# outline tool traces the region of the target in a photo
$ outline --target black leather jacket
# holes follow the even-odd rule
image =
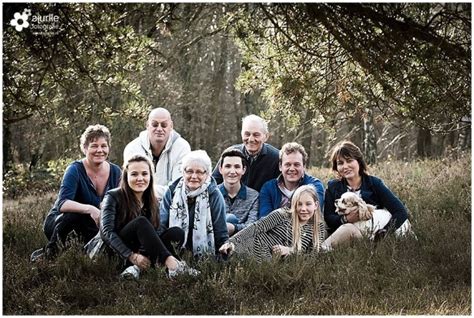
[[[118,223],[117,216],[120,206],[120,189],[116,188],[108,191],[102,203],[102,207],[100,227],[100,234],[103,241],[118,254],[121,258],[126,259],[131,255],[133,251],[124,243],[118,234],[121,229]],[[151,217],[147,214],[147,218]]]

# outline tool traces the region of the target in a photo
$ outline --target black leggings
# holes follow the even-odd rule
[[[49,241],[47,246],[56,249],[58,241],[59,240],[64,244],[67,238],[68,234],[74,230],[79,236],[82,242],[86,243],[94,237],[98,232],[98,228],[94,220],[90,216],[89,214],[84,214],[67,212],[59,214],[59,217],[51,217],[46,220],[44,226],[44,231]]]
[[[135,252],[143,250],[145,255],[149,257],[153,267],[158,259],[159,264],[165,264],[166,259],[170,256],[174,256],[177,257],[176,251],[174,250],[173,243],[177,243],[178,246],[182,246],[184,239],[184,232],[181,228],[173,227],[166,230],[163,234],[159,236],[150,221],[145,216],[139,216],[131,221],[120,230],[119,235],[120,237],[127,246]]]

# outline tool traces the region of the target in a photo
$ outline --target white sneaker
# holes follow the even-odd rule
[[[120,275],[121,278],[131,278],[138,279],[140,274],[140,269],[137,265],[133,265],[126,268]]]
[[[168,278],[173,278],[180,274],[188,274],[192,276],[198,276],[201,272],[197,270],[188,266],[185,261],[177,261],[177,265],[176,269],[172,270],[168,269],[167,274]]]
[[[45,253],[44,248],[41,248],[36,250],[31,254],[30,258],[30,262],[34,262],[33,263],[41,260],[45,258]]]

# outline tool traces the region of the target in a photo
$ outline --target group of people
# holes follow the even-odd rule
[[[139,277],[140,272],[150,267],[165,266],[169,278],[185,272],[195,276],[200,273],[181,260],[184,251],[190,251],[194,257],[241,255],[261,261],[299,253],[329,251],[341,244],[365,236],[354,224],[360,219],[357,213],[341,215],[336,212],[335,202],[347,191],[354,192],[369,204],[388,211],[391,215],[390,222],[374,236],[379,238],[391,232],[401,236],[409,231],[408,213],[404,205],[379,178],[369,175],[360,149],[349,141],[342,141],[335,146],[331,158],[332,168],[339,178],[329,181],[326,191],[321,180],[305,172],[308,156],[303,146],[295,142],[285,143],[280,150],[267,143],[269,136],[267,122],[259,116],[249,115],[243,118],[241,131],[242,143],[226,148],[213,170],[208,154],[202,150],[191,151],[189,143],[174,130],[171,114],[165,108],[157,108],[150,111],[145,130],[125,147],[123,169],[107,160],[112,140],[109,131],[104,125],[89,126],[81,136],[80,145],[85,157],[70,164],[65,171],[58,197],[44,222],[44,229],[48,242],[46,246],[33,252],[30,260],[53,259],[73,234],[86,243],[86,251],[92,257],[103,251],[120,257],[123,268],[122,276]]]

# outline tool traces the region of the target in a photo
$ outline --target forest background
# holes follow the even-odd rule
[[[326,3],[261,4],[229,3],[116,3],[3,3],[3,309],[6,314],[322,314],[470,314],[471,310],[471,3],[330,4]],[[119,281],[104,259],[94,264],[80,254],[69,251],[55,263],[33,266],[26,261],[32,250],[45,243],[40,224],[52,203],[66,165],[80,157],[79,136],[89,124],[103,123],[112,131],[111,161],[121,165],[123,148],[142,131],[150,108],[162,106],[170,109],[176,130],[196,149],[206,149],[215,164],[223,148],[240,141],[241,117],[254,112],[268,120],[271,134],[269,142],[278,148],[288,140],[302,143],[310,155],[310,172],[325,182],[332,176],[328,168],[328,152],[338,140],[349,139],[360,145],[375,174],[383,178],[409,208],[418,238],[399,242],[392,238],[375,250],[368,242],[318,258],[262,265],[233,263],[228,268],[211,262],[199,267],[204,274],[196,281],[186,277],[174,284],[153,273],[135,286]],[[25,14],[29,26],[15,18],[15,13]],[[23,27],[19,32],[10,22],[15,19]]]
[[[12,4],[3,6],[3,169],[5,180],[4,190],[13,195],[21,190],[19,184],[54,176],[60,177],[70,159],[81,157],[78,138],[88,124],[103,123],[111,130],[113,142],[110,159],[121,165],[123,147],[143,130],[148,112],[153,107],[166,107],[172,112],[175,129],[196,149],[206,149],[215,163],[224,148],[240,141],[241,117],[251,113],[259,114],[269,121],[271,136],[269,142],[278,148],[287,141],[302,142],[310,156],[310,166],[327,166],[328,151],[338,141],[346,137],[360,145],[370,163],[395,159],[406,160],[450,155],[470,148],[471,80],[471,4],[326,4],[322,3],[276,4],[111,4]],[[15,12],[21,13],[26,9],[31,11],[30,26],[19,32],[10,23]],[[34,16],[46,18],[58,16],[56,23],[32,21]],[[19,177],[14,188],[8,182]]]

